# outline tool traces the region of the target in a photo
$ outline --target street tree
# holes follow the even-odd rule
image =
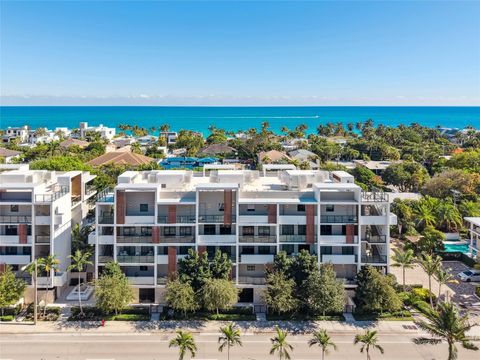
[[[458,350],[455,343],[460,343],[463,348],[474,351],[479,350],[477,346],[471,342],[470,338],[466,334],[475,324],[470,323],[467,315],[460,315],[456,306],[450,302],[441,302],[436,309],[431,308],[425,313],[426,321],[422,320],[415,321],[415,324],[421,329],[429,333],[433,337],[419,337],[414,339],[415,344],[425,344],[436,345],[444,341],[448,344],[448,360],[454,360],[458,359]]]
[[[394,249],[394,255],[392,258],[393,262],[392,266],[396,267],[400,267],[402,268],[403,290],[404,292],[406,287],[405,282],[405,270],[413,268],[414,263],[415,259],[413,250],[412,249],[404,250],[398,249]]]
[[[60,262],[56,257],[56,255],[49,255],[46,257],[38,259],[37,262],[39,270],[46,273],[47,280],[47,284],[45,292],[44,300],[44,304],[43,315],[45,319],[46,313],[46,307],[49,293],[51,285],[51,279],[55,274],[58,271]]]
[[[287,340],[288,332],[283,330],[276,326],[275,330],[277,334],[271,339],[272,346],[270,350],[270,355],[278,354],[279,360],[291,360],[290,351],[293,351],[293,345],[289,344]]]
[[[381,354],[384,354],[384,348],[378,344],[377,330],[366,330],[364,334],[357,334],[354,339],[354,344],[361,344],[360,353],[366,353],[367,360],[371,360],[370,353],[370,348],[379,350]]]
[[[179,349],[179,355],[178,359],[183,360],[188,353],[190,353],[191,359],[195,357],[197,351],[197,347],[193,335],[189,332],[178,330],[175,338],[170,340],[169,345],[170,348],[175,347]]]
[[[195,293],[192,287],[189,283],[182,282],[178,279],[168,281],[166,288],[165,299],[168,305],[176,311],[181,312],[185,317],[188,312],[197,310],[199,306],[197,301],[195,297]]]
[[[230,358],[230,348],[237,345],[242,347],[242,343],[240,339],[241,335],[240,330],[234,326],[231,322],[227,326],[219,328],[221,334],[218,339],[219,347],[218,349],[221,353],[226,347],[227,351],[227,360],[231,359]]]
[[[121,270],[118,264],[112,262],[107,264],[104,272],[96,282],[96,306],[104,312],[107,313],[115,313],[116,315],[124,309],[134,298],[132,289],[127,277]]]
[[[337,350],[337,345],[333,342],[325,329],[318,329],[320,330],[314,332],[311,339],[308,341],[309,347],[316,346],[320,347],[322,354],[322,360],[324,360],[325,356],[329,353],[329,348],[334,348],[332,349]]]
[[[293,279],[287,279],[284,273],[280,271],[275,271],[267,274],[266,285],[266,289],[263,295],[265,303],[272,312],[279,314],[292,312],[297,307],[297,301],[295,295],[295,283]]]
[[[2,313],[1,313],[3,317],[4,313],[5,308],[18,302],[22,297],[24,293],[26,287],[26,283],[21,279],[16,278],[15,274],[12,269],[8,264],[0,276],[0,306]]]
[[[438,255],[423,254],[422,258],[420,262],[426,273],[428,277],[428,282],[429,294],[430,304],[433,308],[433,300],[432,285],[431,281],[433,276],[441,269],[441,259]]]
[[[235,286],[234,283],[229,280],[223,279],[208,279],[203,286],[201,290],[202,296],[202,301],[203,305],[207,310],[211,311],[215,310],[218,315],[220,309],[227,309],[232,307],[238,300],[238,290]]]

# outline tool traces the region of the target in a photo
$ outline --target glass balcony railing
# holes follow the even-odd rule
[[[52,202],[60,198],[65,195],[70,191],[68,186],[60,186],[60,188],[52,193],[50,194],[36,194],[35,197],[35,201],[38,202]]]
[[[50,235],[36,235],[35,238],[35,242],[38,243],[50,243]]]
[[[357,223],[358,220],[356,215],[321,215],[321,223]]]
[[[386,235],[367,235],[362,238],[362,241],[365,241],[371,243],[386,243]]]
[[[257,235],[258,236],[250,235],[240,235],[238,240],[242,243],[275,243],[276,241],[276,236],[272,235],[267,236]]]
[[[154,263],[154,255],[117,255],[117,262],[122,263]]]
[[[175,223],[195,223],[195,216],[193,215],[177,215],[175,219]],[[168,218],[168,216],[159,215],[157,218],[157,222],[160,224],[165,224],[169,223]]]
[[[198,222],[203,223],[223,223],[225,218],[225,216],[223,215],[199,215],[198,218]],[[234,215],[231,216],[231,221],[234,222],[236,222],[236,216]]]
[[[387,256],[385,255],[362,255],[361,258],[362,263],[387,263]]]
[[[0,223],[20,224],[21,223],[31,223],[33,218],[29,215],[1,215],[0,218]]]
[[[304,243],[306,240],[306,235],[280,235],[279,238],[280,242],[295,242]]]
[[[117,235],[116,239],[118,244],[119,243],[152,243],[153,239],[151,235],[131,235],[127,236],[121,235]]]
[[[113,215],[100,215],[98,219],[99,224],[112,224],[114,223],[114,219]]]
[[[195,239],[195,236],[193,235],[160,235],[160,243],[193,243]]]

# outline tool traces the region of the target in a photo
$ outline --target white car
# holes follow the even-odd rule
[[[480,281],[480,270],[475,270],[471,269],[473,270],[467,270],[460,273],[458,275],[462,281],[468,282],[475,281]]]

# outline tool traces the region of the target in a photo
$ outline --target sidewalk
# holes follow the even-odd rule
[[[33,334],[56,333],[103,334],[127,334],[146,335],[158,333],[172,333],[179,329],[197,333],[218,333],[219,326],[223,326],[227,322],[213,321],[158,321],[138,322],[116,321],[107,321],[104,328],[99,322],[75,322],[59,321],[57,322],[40,322],[35,326],[30,324],[0,323],[0,334]],[[418,335],[419,331],[412,321],[383,321],[377,322],[363,321],[347,322],[325,321],[312,322],[276,321],[240,321],[234,323],[241,329],[242,333],[268,333],[273,332],[276,325],[294,334],[299,333],[311,332],[321,327],[332,333],[357,333],[362,332],[367,328],[374,328],[384,334]],[[480,326],[476,326],[469,334],[471,336],[480,337]]]

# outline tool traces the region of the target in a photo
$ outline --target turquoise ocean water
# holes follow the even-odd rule
[[[378,125],[395,126],[401,124],[419,123],[425,126],[434,127],[438,125],[443,127],[462,128],[468,125],[480,128],[480,107],[318,107],[176,107],[154,106],[37,106],[1,106],[0,111],[0,127],[28,125],[33,128],[42,127],[52,128],[59,127],[77,128],[80,122],[85,121],[93,125],[102,124],[113,127],[122,124],[138,125],[149,128],[153,126],[157,127],[168,122],[173,130],[188,129],[207,133],[209,124],[229,130],[237,130],[260,126],[261,122],[268,121],[273,130],[279,131],[282,126],[292,128],[301,123],[307,124],[309,132],[314,132],[317,126],[329,122],[353,123],[371,118]]]

